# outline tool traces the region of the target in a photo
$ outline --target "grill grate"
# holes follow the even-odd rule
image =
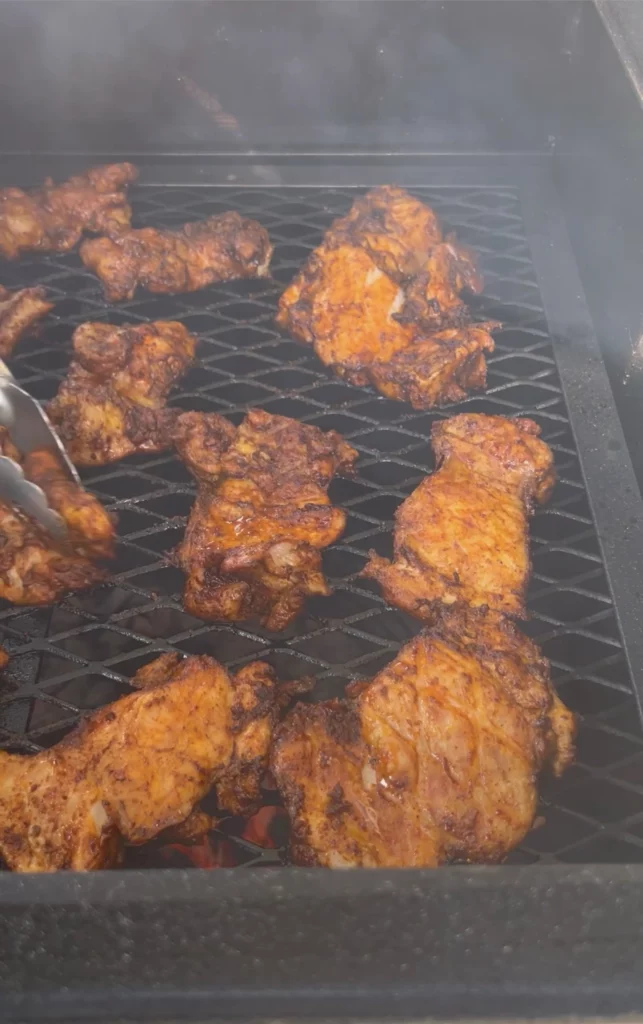
[[[35,751],[56,743],[83,714],[128,692],[133,672],[159,652],[208,653],[233,669],[254,658],[266,658],[284,679],[312,673],[318,678],[315,700],[340,694],[347,680],[375,674],[420,627],[382,602],[373,583],[357,578],[370,548],[389,555],[392,513],[433,465],[427,438],[434,419],[463,409],[534,417],[555,454],[559,480],[551,503],[534,516],[531,533],[533,574],[526,629],[551,661],[555,682],[566,703],[581,715],[577,763],[559,783],[543,781],[540,823],[510,861],[643,862],[643,734],[558,373],[517,196],[510,188],[437,188],[412,190],[434,206],[445,224],[479,252],[486,281],[485,295],[471,303],[477,316],[503,321],[489,365],[488,393],[435,413],[422,413],[334,379],[305,347],[281,336],[273,324],[277,296],[334,218],[346,212],[357,193],[352,189],[302,188],[140,187],[132,192],[135,223],[173,226],[233,208],[264,223],[274,243],[273,280],[232,282],[189,295],[154,297],[141,292],[130,302],[108,308],[96,279],[82,267],[77,253],[31,258],[0,266],[0,279],[7,288],[42,282],[57,305],[39,335],[20,344],[11,363],[16,376],[39,400],[52,398],[68,364],[72,329],[88,318],[118,323],[177,318],[200,337],[198,360],[171,399],[178,407],[222,412],[238,423],[249,405],[339,431],[361,452],[356,478],[331,484],[331,498],[349,512],[345,535],[323,557],[335,595],[311,600],[305,613],[284,633],[275,637],[248,623],[240,627],[204,623],[182,611],[182,574],[163,557],[179,540],[194,496],[193,480],[178,460],[166,455],[136,457],[83,474],[87,484],[119,517],[119,548],[111,583],[43,610],[5,606],[0,612],[0,641],[13,655],[0,690],[0,743],[6,750]],[[277,863],[284,839],[282,815],[264,809],[249,826],[228,818],[192,862],[205,865]],[[175,865],[182,851],[151,848],[132,852],[131,864]],[[266,793],[267,805],[277,804],[275,793]]]

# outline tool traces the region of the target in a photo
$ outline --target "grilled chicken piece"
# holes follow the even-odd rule
[[[371,190],[356,200],[347,215],[334,221],[326,235],[322,247],[331,248],[345,243],[362,248],[370,255],[378,267],[396,282],[402,283],[416,275],[423,267],[432,249],[444,240],[437,216],[431,208],[401,188],[394,186],[381,186]]]
[[[194,291],[214,283],[238,278],[259,277],[267,275],[272,251],[267,232],[255,221],[243,218],[235,211],[186,224],[179,230],[147,228],[130,231],[117,238],[100,238],[86,241],[81,247],[80,254],[84,264],[95,272],[102,281],[106,299],[114,302],[132,298],[138,285],[153,293],[173,293]]]
[[[433,302],[433,310],[425,309],[425,318],[436,326],[451,324],[461,319],[464,307],[457,294],[465,288],[477,293],[482,292],[483,284],[474,253],[467,247],[456,241],[455,235],[451,234],[444,238],[437,216],[431,208],[399,187],[382,185],[356,200],[346,216],[335,221],[326,235],[322,247],[332,248],[346,244],[364,249],[380,269],[396,283],[406,285],[420,277],[420,284],[414,289],[415,301],[424,294],[424,307]]]
[[[162,844],[199,845],[206,835],[216,827],[218,822],[217,818],[197,808],[185,820],[164,830],[155,837]]]
[[[400,324],[394,317],[404,303],[404,294],[394,281],[380,270],[366,251],[354,245],[343,244],[336,247],[321,248],[312,253],[302,270],[280,299],[277,321],[298,339],[313,346],[318,357],[338,374],[353,383],[362,386],[368,383],[367,367],[376,362],[386,363],[395,355],[412,345],[415,337],[412,326]]]
[[[117,326],[101,323],[85,323],[77,328],[73,335],[74,359],[57,395],[49,405],[48,413],[65,444],[71,459],[77,466],[104,465],[136,452],[161,451],[171,445],[171,433],[177,412],[165,408],[166,397],[173,384],[185,371],[194,357],[196,340],[181,323],[170,321],[157,321],[146,324]]]
[[[466,413],[434,424],[430,438],[439,469],[423,481],[395,513],[393,563],[373,553],[363,574],[377,580],[387,601],[424,620],[433,618],[435,601],[451,604],[463,602],[477,608],[485,606],[508,615],[525,618],[525,591],[530,571],[527,521],[535,502],[542,503],[549,498],[555,479],[552,450],[539,437],[540,429],[533,421]]]
[[[460,295],[465,288],[475,293],[482,292],[483,283],[474,255],[471,250],[455,242],[454,236],[449,235],[445,242],[437,245],[431,250],[422,267],[404,288],[405,301],[397,317],[402,322],[415,323],[423,331],[438,330],[445,327],[465,324],[471,319],[468,310]],[[501,326],[494,323],[494,327]]]
[[[233,678],[212,658],[164,654],[138,672],[132,684],[141,689],[92,714],[89,718],[53,748],[33,756],[0,753],[0,854],[10,869],[20,871],[89,870],[118,864],[123,843],[139,845],[191,817],[194,806],[215,786],[220,805],[235,813],[244,813],[256,805],[276,716],[275,681],[270,667],[258,661],[244,667]]]
[[[537,802],[536,775],[547,765],[559,776],[573,758],[574,719],[552,690],[547,663],[530,640],[521,635],[507,619],[492,612],[448,609],[429,628],[405,646],[395,659],[370,682],[354,684],[349,698],[315,705],[298,704],[276,732],[271,767],[292,821],[291,853],[295,864],[334,867],[431,867],[450,862],[498,863],[521,841],[533,823]]]
[[[31,327],[53,308],[53,304],[46,301],[46,290],[42,287],[27,288],[12,292],[0,286],[0,358],[5,358],[10,355],[18,341],[28,332]]]
[[[46,450],[36,450],[22,460],[3,427],[0,431],[0,453],[21,463],[25,476],[44,490],[49,506],[59,513],[67,525],[69,537],[69,548],[61,548],[49,534],[20,510],[0,501],[0,597],[17,604],[50,604],[66,593],[90,587],[105,577],[105,573],[93,560],[112,557],[115,540],[115,527],[110,517],[98,500],[69,479],[54,453]]]
[[[125,192],[126,186],[137,179],[138,170],[129,162],[96,167],[57,186],[47,177],[42,187],[26,192],[18,188],[0,189],[0,251],[6,258],[15,259],[24,250],[45,250],[66,251],[74,247],[85,231],[113,236],[129,228],[131,215]]]
[[[106,573],[84,556],[71,554],[58,547],[47,533],[19,510],[0,501],[0,597],[15,604],[24,605],[43,605],[52,603],[67,593],[89,588],[105,578]]]
[[[423,331],[400,312],[406,308],[405,292],[378,267],[364,249],[343,245],[311,256],[298,279],[282,297],[278,320],[298,338],[314,346],[316,354],[341,377],[358,386],[373,384],[388,397],[409,401],[416,408],[427,408],[464,397],[468,388],[485,386],[486,378],[485,351],[492,351],[494,346],[490,331],[499,326],[494,322],[449,327],[439,331]],[[302,297],[289,304],[288,291],[292,298],[298,291]]]
[[[364,369],[364,377],[388,398],[409,402],[413,408],[422,409],[462,400],[470,390],[484,388],[486,384],[486,370],[485,351],[493,351],[494,345],[490,332],[499,325],[495,322],[485,322],[446,328],[429,334],[395,355],[388,361],[376,361]]]
[[[177,421],[175,433],[178,451],[198,481],[199,489],[183,541],[177,552],[177,562],[188,575],[183,600],[187,611],[206,619],[240,621],[258,614],[265,628],[276,631],[285,628],[299,612],[308,593],[326,595],[330,592],[322,572],[320,550],[338,538],[345,527],[345,513],[331,505],[326,492],[334,473],[349,473],[358,454],[334,432],[323,433],[315,427],[259,410],[251,410],[237,429],[217,414],[183,413]]]
[[[375,190],[356,202],[348,215],[335,223],[280,300],[276,321],[296,338],[314,346],[317,356],[339,376],[358,386],[373,384],[388,397],[409,401],[416,408],[425,408],[462,398],[469,388],[483,387],[487,378],[484,352],[494,350],[490,332],[499,326],[495,321],[473,325],[459,293],[466,287],[477,292],[483,287],[473,254],[450,236],[444,242],[434,212],[401,190],[388,187]]]
[[[114,523],[109,514],[95,497],[81,487],[67,475],[55,453],[43,448],[32,452],[22,461],[23,471],[27,478],[41,487],[47,497],[48,505],[61,516],[67,527],[70,545],[76,553],[90,559],[107,559],[113,556],[116,536]]]

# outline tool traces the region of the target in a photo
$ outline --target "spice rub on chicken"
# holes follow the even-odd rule
[[[66,252],[76,245],[85,231],[112,237],[130,227],[131,212],[126,196],[126,186],[137,179],[138,171],[130,162],[96,167],[57,186],[51,178],[47,178],[41,187],[26,192],[19,188],[7,188],[0,190],[0,251],[7,259],[15,259],[22,251],[33,250]]]
[[[529,578],[528,519],[535,503],[547,501],[555,480],[553,452],[539,437],[540,429],[532,420],[479,414],[463,414],[434,424],[430,438],[439,469],[424,479],[399,508],[395,517],[393,562],[372,553],[364,574],[377,580],[387,601],[420,618],[432,619],[434,602],[487,607],[507,615],[525,618],[525,592]]]
[[[178,411],[165,408],[168,391],[193,361],[197,341],[180,322],[157,321],[139,325],[115,326],[103,323],[86,323],[77,328],[73,337],[74,358],[56,396],[48,406],[48,413],[59,433],[73,462],[79,466],[103,465],[137,452],[156,452],[172,446],[171,432]]]
[[[403,647],[395,659],[372,680],[351,685],[348,698],[314,705],[297,704],[276,732],[271,767],[292,821],[291,854],[296,865],[336,867],[434,867],[448,862],[498,863],[520,842],[532,825],[537,807],[537,775],[546,767],[559,776],[573,758],[574,719],[555,694],[550,681],[548,664],[536,647],[505,618],[487,610],[444,609],[431,626]]]
[[[428,408],[464,397],[469,389],[483,387],[486,381],[485,351],[493,351],[492,330],[499,326],[496,322],[473,323],[460,294],[465,288],[478,293],[483,287],[474,254],[450,236],[444,239],[436,216],[431,209],[401,189],[385,185],[358,199],[346,216],[336,221],[280,299],[276,322],[298,339],[313,346],[319,358],[339,376],[360,387],[370,383],[388,397],[410,402],[416,408]]]
[[[66,593],[90,587],[105,577],[105,572],[94,561],[112,557],[115,543],[115,526],[110,516],[97,499],[71,480],[55,453],[45,449],[35,450],[22,459],[3,427],[0,431],[0,454],[21,464],[24,477],[43,489],[49,506],[61,516],[67,529],[68,543],[64,548],[22,510],[4,501],[0,502],[0,598],[19,604],[35,605],[52,603]]]
[[[444,236],[437,216],[431,208],[399,187],[381,186],[370,191],[356,200],[347,215],[335,221],[325,236],[323,244],[331,248],[345,244],[363,249],[381,271],[397,283],[408,287],[415,286],[409,298],[420,306],[419,319],[440,328],[468,318],[468,312],[459,294],[465,287],[476,294],[482,292],[483,282],[474,252],[457,241],[454,234]]]
[[[323,433],[318,428],[259,410],[251,410],[238,428],[217,414],[183,413],[174,427],[178,452],[198,481],[198,492],[184,538],[176,553],[177,562],[187,574],[183,603],[189,612],[206,619],[239,621],[258,615],[266,628],[277,631],[285,628],[300,611],[308,594],[326,595],[330,592],[322,571],[320,550],[335,541],[343,532],[346,514],[331,505],[326,491],[333,475],[350,473],[357,454],[336,432]]]
[[[33,756],[0,752],[0,855],[12,871],[90,870],[118,864],[124,843],[140,845],[174,826],[207,828],[211,820],[194,808],[214,786],[219,807],[236,814],[251,812],[259,801],[260,782],[267,765],[269,746],[277,715],[276,683],[271,667],[260,661],[247,665],[233,676],[211,657],[196,656],[183,659],[174,654],[164,654],[138,671],[131,684],[139,690],[97,711],[54,747]]]
[[[271,766],[292,822],[292,856],[297,864],[333,866],[418,867],[454,862],[496,863],[520,842],[532,825],[536,811],[538,773],[547,766],[559,776],[573,759],[574,717],[561,703],[551,685],[548,663],[508,617],[523,615],[529,566],[526,523],[534,501],[545,501],[554,483],[553,452],[538,438],[538,426],[529,420],[467,414],[435,424],[431,436],[439,467],[402,505],[396,516],[393,563],[374,555],[364,573],[378,580],[388,601],[430,623],[372,680],[350,685],[346,699],[295,707],[277,732]]]
[[[12,292],[0,285],[0,358],[5,358],[10,355],[18,342],[40,320],[53,308],[53,303],[48,302],[46,298],[46,290],[42,287],[24,288]]]
[[[146,228],[129,231],[118,237],[106,237],[88,240],[81,246],[80,255],[84,264],[96,273],[102,282],[106,298],[113,302],[132,298],[138,285],[153,293],[170,293],[191,292],[215,283],[233,279],[265,276],[268,272],[272,249],[267,232],[258,222],[243,217],[232,211],[200,221],[188,223],[178,230]]]

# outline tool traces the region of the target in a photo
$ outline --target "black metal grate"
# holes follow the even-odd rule
[[[462,409],[533,417],[555,452],[559,481],[549,506],[535,515],[532,526],[533,576],[526,629],[551,660],[555,681],[565,702],[582,715],[577,762],[560,783],[543,782],[541,819],[512,861],[643,862],[643,734],[553,353],[517,197],[510,188],[438,188],[413,190],[434,206],[445,224],[479,252],[486,280],[485,296],[473,303],[477,315],[503,321],[489,365],[488,393],[434,413],[422,413],[334,379],[307,349],[280,335],[273,323],[277,296],[334,218],[347,210],[356,195],[353,189],[140,187],[133,192],[135,219],[139,224],[174,225],[233,208],[264,223],[275,245],[273,280],[233,282],[192,294],[169,297],[139,293],[131,302],[108,308],[95,278],[83,268],[76,253],[0,265],[0,279],[6,287],[43,283],[57,304],[38,337],[22,342],[11,363],[16,376],[38,399],[52,397],[69,361],[71,331],[84,320],[134,321],[177,318],[201,338],[197,362],[171,400],[180,407],[222,412],[238,423],[249,405],[340,431],[361,453],[356,479],[333,483],[330,496],[349,511],[346,533],[323,557],[335,596],[310,600],[306,612],[283,635],[270,635],[250,624],[237,627],[205,623],[183,612],[180,599],[183,575],[163,557],[179,541],[194,494],[191,477],[179,461],[170,456],[136,457],[85,474],[85,481],[119,517],[119,546],[112,583],[45,609],[6,607],[0,612],[0,641],[13,655],[0,690],[0,744],[10,750],[34,751],[55,743],[83,714],[129,691],[128,681],[139,666],[166,649],[211,654],[230,667],[265,657],[284,679],[312,673],[318,677],[315,700],[339,694],[348,680],[374,674],[419,625],[386,605],[371,582],[357,578],[370,548],[389,554],[392,513],[433,465],[427,438],[432,420]],[[249,832],[236,820],[225,822],[210,843],[210,863],[269,863],[279,859],[276,852],[262,850],[254,841],[273,812],[263,811]],[[173,863],[146,851],[133,854],[131,863]]]

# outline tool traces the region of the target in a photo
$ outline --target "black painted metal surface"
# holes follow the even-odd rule
[[[0,1020],[121,1021],[137,1020],[206,1021],[352,1018],[513,1020],[614,1018],[643,1009],[643,982],[640,965],[643,871],[639,868],[592,869],[554,866],[542,868],[447,868],[432,872],[386,871],[333,872],[309,870],[113,873],[35,878],[0,876]]]
[[[535,418],[555,452],[559,481],[550,504],[534,516],[531,533],[534,572],[529,599],[530,620],[524,627],[551,660],[554,678],[563,699],[581,715],[577,763],[559,783],[544,782],[539,824],[512,858],[512,862],[640,862],[643,858],[643,735],[612,598],[566,406],[517,191],[507,186],[413,189],[435,207],[445,224],[479,252],[486,279],[485,296],[472,302],[477,316],[499,318],[504,324],[490,360],[487,392],[435,413],[422,413],[332,378],[309,350],[282,336],[272,324],[277,296],[335,216],[345,212],[357,193],[351,188],[246,188],[142,187],[133,192],[135,223],[175,225],[232,207],[263,222],[275,244],[272,281],[233,282],[189,295],[153,296],[141,292],[129,303],[106,307],[97,280],[82,267],[77,254],[31,258],[0,266],[0,278],[7,287],[43,282],[57,305],[37,337],[21,343],[11,363],[17,378],[39,399],[52,397],[69,361],[71,332],[88,318],[122,322],[176,317],[199,336],[198,360],[171,400],[182,407],[222,412],[238,422],[250,405],[339,431],[361,451],[356,478],[332,484],[331,496],[349,512],[346,533],[323,557],[335,595],[309,602],[306,612],[282,635],[269,635],[252,623],[236,626],[205,623],[186,614],[181,607],[182,574],[165,558],[181,537],[194,492],[190,475],[173,456],[138,457],[84,474],[88,484],[118,516],[120,544],[112,583],[45,609],[4,608],[0,613],[0,640],[13,655],[0,694],[0,739],[5,749],[32,751],[54,744],[83,714],[129,691],[128,680],[138,667],[165,649],[211,654],[233,668],[258,657],[270,661],[284,678],[313,673],[318,678],[314,700],[340,694],[347,680],[374,674],[419,627],[412,620],[385,605],[373,584],[358,578],[369,549],[389,552],[392,513],[432,466],[427,434],[434,419],[465,409]],[[278,855],[235,837],[240,825],[229,820],[212,839],[215,860],[274,864]]]

